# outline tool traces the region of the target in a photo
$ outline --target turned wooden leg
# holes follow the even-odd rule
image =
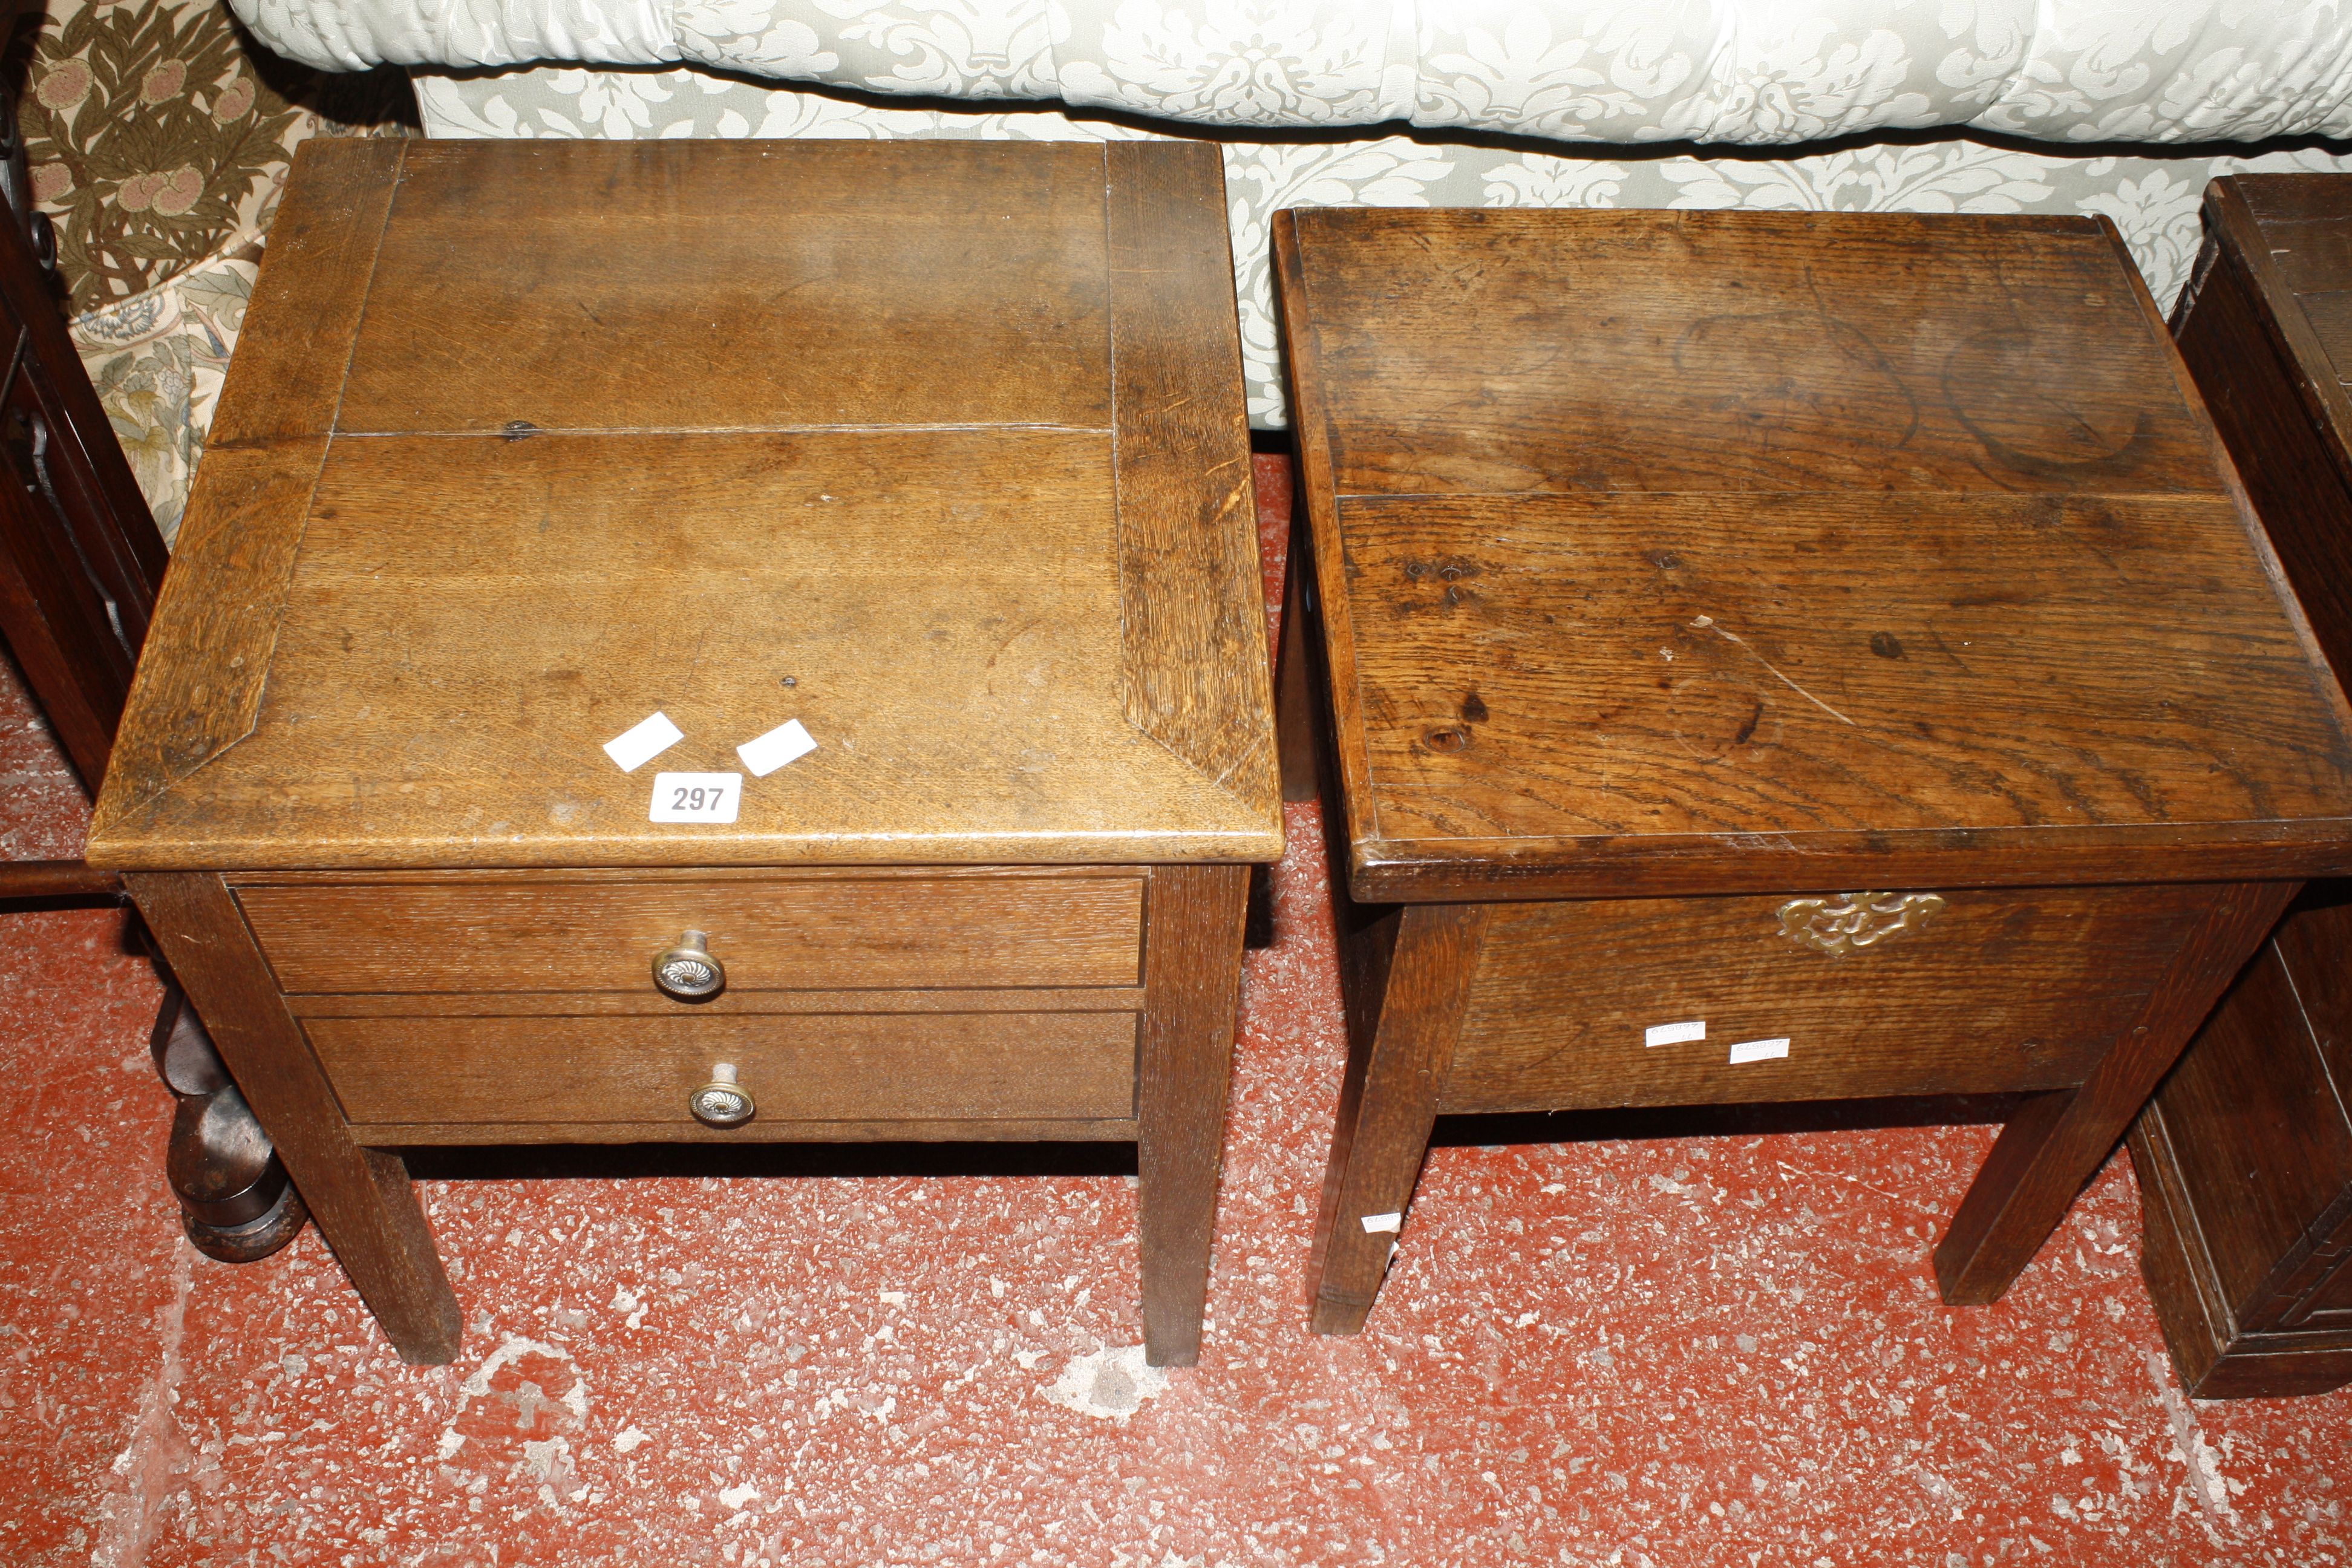
[[[1413,905],[1344,941],[1390,951],[1342,953],[1344,977],[1360,994],[1350,994],[1349,1058],[1308,1268],[1311,1327],[1318,1334],[1359,1332],[1381,1282],[1395,1238],[1388,1230],[1366,1230],[1365,1217],[1404,1214],[1408,1209],[1460,1033],[1487,911],[1477,905]]]
[[[131,873],[124,879],[175,974],[205,1021],[215,1047],[270,1137],[313,1217],[353,1284],[404,1361],[426,1364],[447,1363],[457,1353],[461,1318],[404,1163],[391,1152],[362,1148],[352,1141],[332,1092],[220,876],[210,873]]]
[[[1249,868],[1243,866],[1156,867],[1150,881],[1145,963],[1145,1012],[1139,1065],[1139,1200],[1146,1362],[1156,1366],[1193,1364],[1198,1359],[1236,1016]]]
[[[2139,1012],[2080,1088],[2046,1093],[2028,1101],[2008,1123],[1965,1196],[1934,1257],[1942,1296],[1950,1304],[1987,1304],[1998,1300],[2052,1234],[2246,962],[2255,953],[2301,885],[2296,883],[2250,883],[2219,886],[2210,910],[2147,997]]]
[[[169,1139],[166,1173],[188,1239],[209,1258],[233,1264],[257,1261],[289,1245],[307,1221],[307,1210],[258,1120],[246,1103],[197,1015],[175,982],[168,981],[151,1041],[151,1052],[164,1083],[179,1100]]]

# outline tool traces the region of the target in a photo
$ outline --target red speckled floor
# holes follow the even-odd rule
[[[1986,1126],[1758,1132],[1434,1149],[1385,1295],[1359,1339],[1306,1335],[1300,1278],[1342,1054],[1316,818],[1297,807],[1277,888],[1281,944],[1249,959],[1202,1364],[1160,1377],[1140,1370],[1130,1157],[1016,1151],[950,1175],[892,1152],[782,1153],[761,1176],[668,1158],[636,1178],[445,1167],[425,1190],[470,1327],[455,1367],[409,1370],[385,1348],[313,1230],[274,1259],[239,1269],[202,1260],[179,1239],[161,1167],[169,1102],[143,1056],[156,986],[103,910],[0,914],[0,1056],[12,1121],[0,1154],[0,1562],[11,1564],[2326,1564],[2345,1560],[2352,1398],[2198,1405],[2179,1395],[2137,1271],[2138,1206],[2126,1162],[2114,1162],[2005,1302],[1951,1311],[1935,1299],[1927,1252],[1992,1135]],[[72,853],[83,807],[11,679],[0,692],[0,847],[16,855]],[[1576,1123],[1578,1134],[1659,1131],[1655,1119]]]

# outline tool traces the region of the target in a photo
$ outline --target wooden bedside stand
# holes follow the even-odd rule
[[[1155,1363],[1196,1356],[1251,864],[1280,855],[1278,783],[1221,171],[1214,148],[1179,143],[341,142],[305,147],[278,222],[89,839],[92,862],[121,868],[352,1280],[408,1360],[450,1360],[461,1322],[397,1149],[426,1144],[843,1139],[1087,1139],[1139,1142],[1145,1338]],[[651,760],[605,751],[643,724],[681,736]],[[752,747],[796,720],[815,749]]]
[[[2182,1384],[2198,1397],[2265,1397],[2321,1392],[2352,1380],[2352,1131],[2343,1096],[2352,1086],[2352,988],[2345,982],[2352,942],[2352,886],[2315,886],[2220,1006],[2134,1127],[2129,1143],[2144,1194],[2143,1267]],[[2352,670],[2352,404],[2343,376],[2352,369],[2352,180],[2332,175],[2240,175],[2215,181],[2205,193],[2205,247],[2176,315],[2177,339],[2318,638],[2340,678]]]
[[[1276,253],[1332,714],[1331,824],[1351,1051],[1310,1274],[1316,1327],[1351,1332],[1373,1300],[1436,1113],[2026,1091],[1935,1254],[1948,1301],[1992,1301],[2032,1257],[2304,878],[2352,860],[2352,715],[2313,647],[2154,310],[2111,228],[2091,220],[1832,215],[1310,210],[1276,217]]]

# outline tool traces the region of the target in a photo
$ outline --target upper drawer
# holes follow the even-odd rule
[[[689,930],[702,931],[732,990],[1129,985],[1139,984],[1143,889],[1140,876],[1006,876],[597,880],[306,881],[245,885],[236,890],[247,920],[287,993],[652,992],[651,963]]]

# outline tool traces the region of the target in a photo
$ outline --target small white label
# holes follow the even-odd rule
[[[795,719],[738,747],[738,755],[753,777],[763,777],[816,749],[817,744],[800,721]]]
[[[1649,1026],[1644,1033],[1645,1048],[1706,1040],[1706,1024],[1700,1020]]]
[[[1730,1046],[1729,1065],[1739,1065],[1757,1061],[1787,1058],[1790,1042],[1788,1037],[1739,1042]]]
[[[1369,1234],[1393,1234],[1400,1231],[1402,1216],[1400,1212],[1393,1211],[1386,1213],[1361,1216],[1362,1229]]]
[[[632,772],[683,738],[682,732],[660,710],[603,746],[614,763],[625,772]]]
[[[731,824],[737,820],[741,793],[742,774],[731,773],[663,773],[656,775],[648,820],[656,823]]]

